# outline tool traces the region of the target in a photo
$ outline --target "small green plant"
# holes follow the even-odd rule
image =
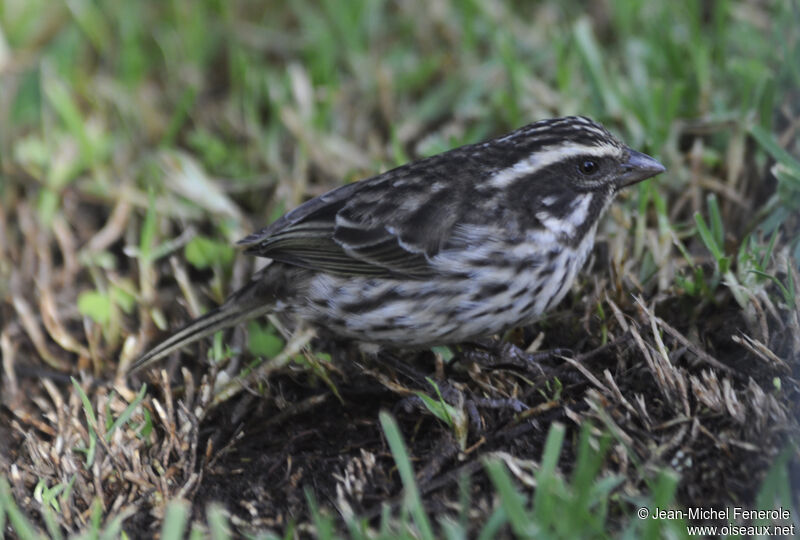
[[[759,125],[755,125],[750,128],[750,133],[759,144],[776,162],[771,168],[771,172],[777,180],[778,185],[775,193],[767,203],[761,213],[765,216],[760,225],[765,234],[770,234],[781,226],[794,213],[800,211],[800,160],[792,155],[779,144],[772,135]],[[793,238],[789,238],[790,249],[796,264],[800,265],[800,235],[795,234]]]
[[[724,228],[716,196],[712,193],[707,196],[707,204],[708,222],[700,212],[696,212],[694,216],[696,227],[696,233],[712,256],[714,265],[712,276],[707,276],[702,266],[696,263],[694,259],[679,240],[677,246],[689,264],[692,272],[691,277],[681,276],[676,276],[676,281],[680,287],[692,296],[701,296],[713,301],[716,290],[723,283],[730,289],[736,301],[743,309],[747,307],[749,300],[748,292],[740,283],[739,279],[733,270],[732,264],[733,258],[725,252],[725,237]]]
[[[732,258],[725,253],[725,238],[723,222],[715,194],[711,193],[707,197],[707,204],[710,226],[706,224],[704,217],[698,211],[694,216],[698,234],[713,257],[715,262],[714,272],[709,281],[712,292],[721,282],[728,286],[737,302],[742,308],[746,308],[749,301],[747,294],[732,270]]]
[[[433,388],[437,397],[433,398],[420,391],[414,392],[422,402],[426,409],[451,429],[462,450],[466,447],[468,432],[468,419],[462,403],[457,406],[453,406],[446,402],[436,382],[429,378],[425,378]]]

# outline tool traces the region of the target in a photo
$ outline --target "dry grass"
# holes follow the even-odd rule
[[[663,36],[644,34],[623,15],[631,2],[613,2],[586,18],[575,18],[554,3],[519,12],[499,1],[473,11],[437,1],[421,19],[414,1],[368,8],[352,36],[340,30],[358,10],[282,9],[269,13],[243,2],[219,10],[210,3],[189,18],[190,5],[173,1],[174,12],[151,5],[114,15],[110,6],[56,9],[40,17],[27,16],[20,2],[0,12],[0,230],[0,469],[19,508],[51,535],[120,526],[136,537],[161,528],[169,500],[188,499],[195,523],[207,523],[206,503],[220,501],[237,531],[320,532],[303,489],[346,521],[356,515],[380,521],[382,504],[404,508],[401,481],[377,411],[391,408],[400,422],[426,509],[432,517],[465,515],[473,535],[498,511],[497,484],[483,466],[487,458],[504,462],[524,494],[535,492],[549,427],[556,420],[568,428],[557,474],[565,479],[579,467],[578,433],[586,425],[594,446],[609,438],[596,478],[617,478],[598,530],[644,532],[631,514],[636,505],[653,503],[662,470],[678,473],[677,491],[667,505],[716,507],[784,504],[783,481],[798,508],[800,330],[797,216],[800,97],[791,61],[799,43],[795,25],[779,60],[770,60],[770,33],[785,31],[798,11],[755,2],[717,6],[735,30],[723,29],[712,13],[674,23],[671,12],[635,8],[647,28],[670,28]],[[140,379],[125,379],[125,367],[162,333],[220,301],[247,278],[254,264],[223,247],[306,198],[405,160],[493,134],[536,118],[577,111],[597,116],[632,143],[661,156],[670,171],[614,207],[604,224],[593,259],[569,299],[544,321],[505,338],[528,352],[568,346],[573,353],[526,367],[508,355],[463,348],[362,357],[347,344],[280,327],[277,320],[216,338],[207,357],[204,346],[190,349]],[[449,423],[408,397],[421,392],[451,404]],[[673,60],[686,52],[676,33],[686,30],[694,41],[688,68]],[[73,74],[58,50],[81,55]],[[401,511],[394,513],[402,531],[416,530]],[[596,53],[610,59],[607,72],[593,68]],[[713,64],[721,56],[741,60],[728,70]],[[742,58],[739,42],[749,40],[755,52]],[[757,87],[763,68],[773,86]],[[7,506],[10,527],[24,537]]]

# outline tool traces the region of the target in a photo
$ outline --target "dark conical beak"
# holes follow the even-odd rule
[[[665,171],[665,167],[657,160],[647,155],[628,148],[629,158],[623,165],[621,173],[617,179],[617,187],[620,189],[634,184],[640,182]]]

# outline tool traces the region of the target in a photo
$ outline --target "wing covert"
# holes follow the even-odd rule
[[[382,277],[401,276],[406,278],[427,279],[437,272],[430,261],[445,243],[454,226],[459,202],[446,200],[440,177],[431,178],[425,171],[438,170],[423,166],[424,161],[399,168],[370,179],[343,186],[305,203],[270,225],[240,241],[247,253],[317,270],[338,274]]]

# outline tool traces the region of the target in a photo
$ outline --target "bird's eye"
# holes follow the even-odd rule
[[[580,163],[579,168],[580,172],[585,175],[591,175],[595,173],[599,170],[599,166],[597,162],[593,160],[585,160]]]

